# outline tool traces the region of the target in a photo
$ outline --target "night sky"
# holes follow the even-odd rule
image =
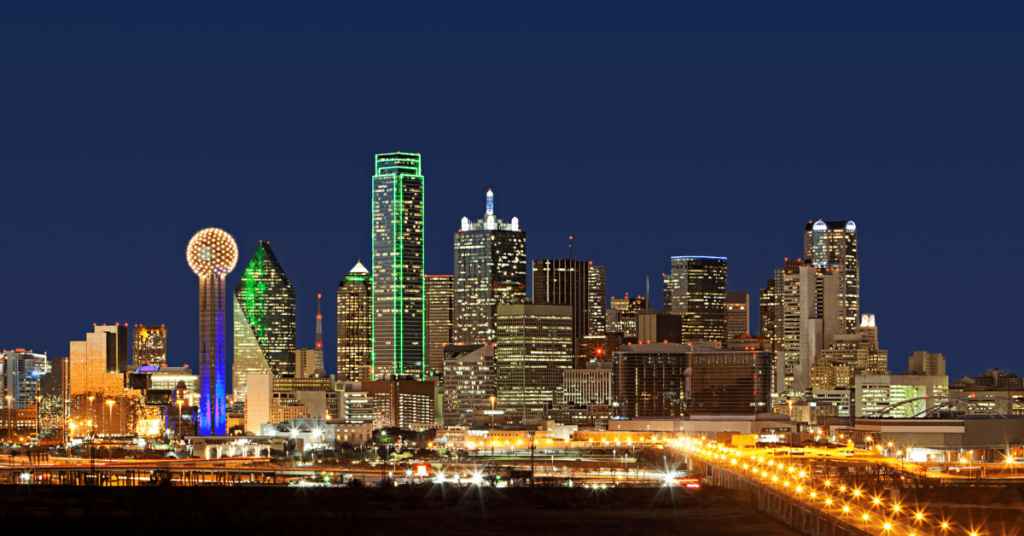
[[[1024,373],[1015,343],[1021,321],[1020,179],[1024,170],[1022,3],[755,3],[649,4],[441,3],[353,5],[344,9],[241,3],[221,8],[155,2],[95,5],[32,3],[29,13],[10,3],[0,9],[0,176],[3,206],[0,348],[22,347],[60,357],[96,323],[167,324],[171,365],[198,364],[198,281],[185,262],[186,242],[200,228],[221,226],[238,240],[241,260],[227,282],[232,290],[259,240],[269,240],[297,292],[299,346],[313,347],[317,292],[323,292],[327,370],[335,372],[335,291],[356,260],[370,261],[370,187],[375,152],[421,152],[425,179],[427,274],[452,274],[452,236],[462,217],[482,218],[486,190],[494,189],[498,218],[520,217],[530,259],[565,257],[572,234],[576,257],[607,266],[609,296],[641,293],[648,275],[656,308],[671,255],[727,255],[730,289],[757,293],[785,257],[801,257],[803,226],[810,220],[856,220],[860,242],[862,312],[876,314],[892,371],[902,373],[915,349],[944,353],[953,379],[996,367]]]

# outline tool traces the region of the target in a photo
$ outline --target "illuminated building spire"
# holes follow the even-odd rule
[[[494,197],[493,193],[491,189],[489,189],[486,196],[486,216],[493,216],[494,212]]]

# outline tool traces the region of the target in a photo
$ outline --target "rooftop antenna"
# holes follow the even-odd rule
[[[649,274],[646,278],[645,308],[650,311],[649,290],[650,292],[649,276]]]
[[[572,242],[573,238],[571,235],[569,238],[569,260],[573,260],[573,255]]]

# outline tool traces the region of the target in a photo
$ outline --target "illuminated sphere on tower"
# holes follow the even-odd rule
[[[206,228],[195,234],[189,242],[187,249],[187,260],[191,269],[199,276],[199,378],[200,402],[196,422],[197,433],[201,436],[226,436],[226,415],[225,278],[234,268],[238,259],[238,247],[232,236],[219,228]]]
[[[215,274],[221,276],[225,276],[233,270],[238,260],[238,250],[236,242],[230,234],[218,228],[208,228],[200,231],[193,236],[188,245],[187,252],[187,259],[190,267],[198,276],[203,277]]]

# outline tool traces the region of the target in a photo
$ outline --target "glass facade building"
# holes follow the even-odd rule
[[[248,375],[270,373],[277,377],[293,376],[295,372],[295,292],[269,243],[261,241],[257,249],[242,274],[241,278],[234,291],[233,303],[234,317],[234,340],[233,391],[237,399],[245,400]]]
[[[351,271],[339,284],[337,295],[337,348],[338,382],[368,381],[372,380],[372,336],[373,322],[371,281],[369,271],[358,261]]]
[[[664,287],[664,308],[666,312],[682,315],[683,319],[682,337],[684,341],[709,340],[725,342],[727,335],[726,304],[727,282],[727,261],[726,257],[676,256],[671,258],[671,273],[665,276]]]
[[[771,412],[772,374],[772,356],[770,352],[747,351],[708,350],[691,352],[689,359],[691,368],[691,388],[688,406],[690,414],[758,414]]]
[[[94,325],[94,333],[86,333],[86,341],[70,341],[69,368],[69,395],[95,394],[118,395],[124,388],[124,373],[127,369],[127,326]],[[121,363],[125,364],[124,369],[118,369]]]
[[[27,409],[36,404],[35,397],[41,394],[40,383],[45,375],[49,373],[50,369],[46,355],[27,352],[23,349],[16,349],[3,352],[0,364],[0,377],[4,381],[0,385],[0,398],[4,403],[4,408],[10,407],[14,409]],[[11,396],[10,406],[7,406],[6,396]]]
[[[443,381],[444,356],[445,346],[452,343],[453,327],[453,275],[428,275],[424,278],[426,297],[425,317],[426,343],[427,352],[424,375],[436,377],[439,381]]]
[[[375,174],[372,180],[372,226],[373,350],[372,355],[374,379],[383,379],[389,375],[406,374],[421,378],[423,373],[424,349],[423,284],[424,178],[421,172],[420,154],[395,152],[375,155]]]
[[[665,343],[653,343],[622,346],[616,354],[615,366],[616,384],[616,399],[619,405],[619,416],[629,418],[666,417],[679,417],[686,414],[686,404],[687,370],[689,366],[689,346],[685,344]]]
[[[485,218],[472,222],[464,216],[460,228],[454,236],[454,341],[460,344],[485,344],[495,342],[495,306],[525,303],[527,279],[526,234],[519,227],[518,218],[513,217],[509,223],[497,218],[494,213],[494,194],[488,189]]]
[[[133,351],[132,360],[134,365],[141,366],[147,365],[166,366],[167,344],[167,335],[165,326],[149,326],[135,325],[133,333]]]

